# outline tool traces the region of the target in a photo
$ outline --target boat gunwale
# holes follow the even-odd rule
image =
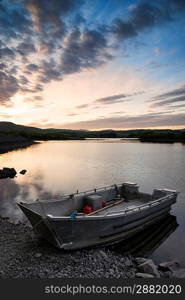
[[[111,211],[113,212],[107,211],[103,216],[102,214],[98,215],[96,215],[80,214],[75,217],[75,220],[81,219],[86,220],[98,218],[96,219],[104,218],[102,219],[113,217],[117,217],[130,214],[136,212],[136,213],[140,212],[144,210],[153,206],[154,205],[169,199],[172,198],[179,193],[175,190],[165,189],[163,187],[162,191],[167,191],[171,193],[160,198],[155,200],[149,201],[147,203],[136,206],[131,208],[127,208],[119,211]],[[34,210],[30,208],[31,205],[35,203],[41,203],[39,204],[43,205],[46,203],[52,203],[52,204],[61,202],[62,201],[66,200],[76,195],[85,195],[91,193],[96,193],[101,190],[105,190],[105,192],[108,188],[112,188],[116,187],[120,188],[123,184],[123,183],[120,184],[115,184],[98,188],[96,190],[96,188],[82,192],[78,192],[71,194],[61,196],[61,198],[67,198],[65,199],[57,200],[53,201],[51,200],[41,201],[38,199],[29,203],[23,202],[21,201],[17,203],[20,207],[22,206],[31,212],[39,216],[44,220],[45,219],[58,220],[64,220],[71,219],[71,216],[55,216],[51,214],[47,214],[45,211],[43,215]],[[127,184],[138,186],[138,184],[137,183],[127,182],[123,182]]]
[[[47,203],[52,203],[59,202],[64,200],[66,200],[62,198],[67,198],[66,201],[69,197],[70,198],[76,195],[85,195],[92,192],[93,193],[97,193],[97,191],[104,190],[106,191],[108,188],[119,187],[121,187],[123,183],[119,183],[121,184],[115,184],[107,186],[106,186],[99,188],[95,188],[90,190],[79,192],[72,193],[70,194],[63,195],[59,196],[63,199],[59,200],[46,200],[42,201],[39,199],[35,199],[37,200],[28,203],[20,201],[19,203],[25,204],[23,203],[30,205],[28,204],[38,203],[36,202]],[[138,186],[138,184],[137,183],[125,182],[124,183]]]
[[[157,202],[158,206],[161,202],[165,202],[167,200],[171,199],[175,196],[177,192],[175,190],[173,193],[165,196],[156,200],[148,202],[145,204],[137,206],[136,207],[123,210],[116,212],[111,212],[104,215],[82,215],[78,215],[73,219],[69,216],[54,216],[50,214],[47,214],[46,217],[51,220],[57,220],[55,221],[64,220],[70,220],[68,219],[75,220],[84,220],[101,219],[109,218],[114,217],[127,216],[128,214],[126,213],[130,212],[130,214],[132,213],[136,213],[144,211],[140,208],[148,209],[154,205],[152,204],[156,204]]]

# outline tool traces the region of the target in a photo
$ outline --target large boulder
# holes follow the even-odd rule
[[[152,274],[153,275],[158,278],[160,277],[160,274],[157,268],[157,267],[151,259],[149,259],[139,265],[137,267],[138,271],[142,273]]]
[[[180,266],[178,261],[169,261],[167,262],[163,262],[158,265],[158,269],[165,272],[166,271],[174,271],[178,269],[179,269]]]
[[[13,168],[4,168],[0,170],[0,178],[13,178],[15,177],[17,173],[15,169]]]
[[[185,278],[185,269],[180,267],[180,266],[179,262],[175,260],[176,261],[169,261],[161,263],[158,265],[158,269],[163,272],[164,276],[167,274],[171,275],[168,277],[173,278]]]

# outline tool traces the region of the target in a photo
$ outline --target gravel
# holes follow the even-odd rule
[[[0,217],[0,278],[28,278],[32,279],[37,278],[114,278],[151,278],[155,277],[172,278],[185,278],[185,269],[182,269],[179,264],[175,263],[176,268],[173,271],[174,262],[165,262],[157,266],[151,259],[141,257],[135,258],[130,255],[123,255],[119,252],[115,251],[113,247],[106,247],[90,249],[86,249],[75,251],[70,251],[60,250],[47,243],[46,241],[40,238],[36,237],[31,227],[26,224],[21,223],[17,224],[10,223],[8,219]],[[151,272],[151,267],[156,269],[158,273],[157,275]],[[140,269],[142,265],[147,265],[148,267],[144,269]],[[162,270],[161,265],[166,267],[166,269]]]
[[[133,258],[129,256],[127,257],[121,255],[106,247],[107,248],[86,249],[78,251],[70,251],[60,250],[55,248],[43,240],[36,237],[33,232],[32,229],[25,224],[15,224],[9,223],[7,219],[0,218],[0,278],[98,278],[102,277],[123,278],[131,278],[135,277],[136,269],[134,265]]]

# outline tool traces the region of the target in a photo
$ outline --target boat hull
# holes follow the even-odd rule
[[[176,202],[176,194],[169,196],[165,201],[158,202],[157,205],[150,205],[147,209],[132,211],[130,213],[112,214],[105,216],[78,217],[74,219],[70,219],[69,217],[54,217],[49,215],[45,217],[41,216],[25,207],[20,205],[21,208],[30,221],[35,231],[55,246],[61,249],[72,250],[111,244],[120,242],[128,238],[159,220],[169,213],[172,205]]]

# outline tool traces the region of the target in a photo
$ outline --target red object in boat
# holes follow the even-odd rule
[[[88,214],[92,212],[93,212],[92,206],[89,206],[87,205],[83,207],[83,213]]]
[[[102,203],[102,207],[104,207],[108,204],[107,203],[103,201]]]

